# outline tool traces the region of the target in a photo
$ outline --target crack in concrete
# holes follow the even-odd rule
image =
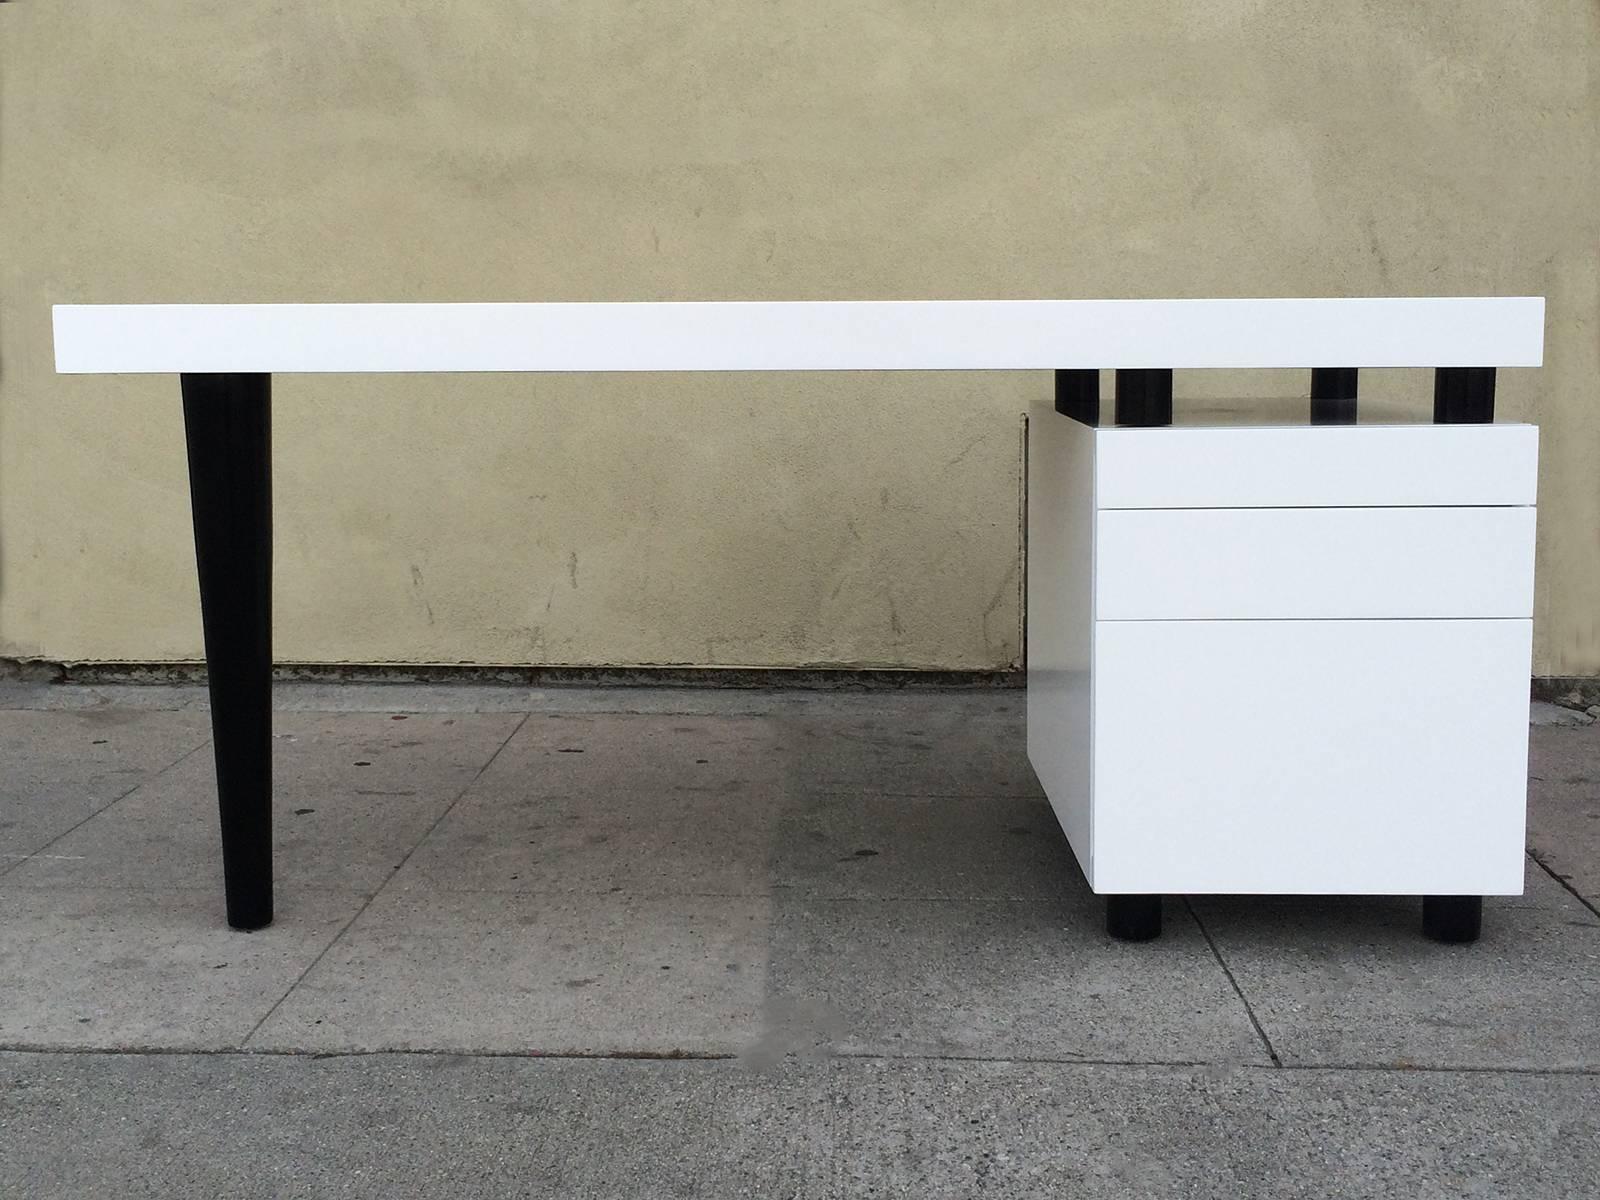
[[[244,1048],[326,956],[397,875],[420,847],[458,806],[461,801],[483,776],[509,743],[527,723],[531,715],[525,713],[502,742],[458,793],[377,888],[365,900],[279,998],[241,1040],[240,1047]]]
[[[1284,1064],[1257,1016],[1253,1007],[1223,956],[1215,940],[1195,910],[1189,898],[1185,897],[1183,903],[1205,940],[1244,1008],[1253,1028],[1260,1039],[1275,1068],[1282,1068]]]
[[[1529,847],[1526,852],[1529,858],[1552,879],[1565,890],[1594,916],[1600,919],[1600,907],[1585,896],[1571,883],[1569,878],[1561,875],[1541,857],[1541,852],[1535,848]]]
[[[1230,1060],[1138,1059],[1039,1056],[834,1052],[826,1060],[856,1063],[992,1063],[998,1065],[1152,1069],[1344,1074],[1359,1073],[1423,1075],[1498,1075],[1520,1077],[1600,1077],[1600,1067],[1420,1064],[1371,1062],[1274,1064]],[[319,1051],[274,1048],[222,1047],[89,1047],[44,1043],[0,1044],[0,1055],[55,1055],[119,1057],[280,1058],[319,1061],[388,1057],[581,1061],[664,1062],[714,1063],[737,1062],[741,1056],[733,1051],[654,1050],[564,1051],[424,1048],[392,1048]],[[805,1064],[815,1066],[818,1060],[806,1059]]]

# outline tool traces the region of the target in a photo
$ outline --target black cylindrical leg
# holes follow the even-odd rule
[[[1439,942],[1456,944],[1474,942],[1480,937],[1482,922],[1482,896],[1428,896],[1423,898],[1423,931],[1426,937]]]
[[[1099,422],[1099,371],[1091,369],[1057,369],[1055,373],[1055,411],[1091,426],[1097,426]]]
[[[1120,426],[1153,427],[1170,425],[1172,421],[1173,372],[1169,369],[1118,369],[1115,373],[1115,423]]]
[[[1173,372],[1169,369],[1118,369],[1115,374],[1115,422],[1118,426],[1157,427],[1171,425],[1173,415]],[[1106,902],[1106,931],[1114,938],[1127,941],[1148,941],[1160,936],[1162,926],[1162,898],[1158,895],[1107,895]]]
[[[1358,368],[1315,368],[1312,372],[1310,399],[1310,424],[1355,424],[1357,417]]]
[[[270,376],[265,374],[183,374],[182,387],[195,540],[210,695],[228,923],[236,929],[258,929],[271,923],[273,912],[270,745],[271,595]]]
[[[1434,407],[1434,423],[1493,423],[1496,371],[1493,367],[1451,367],[1436,369]]]
[[[1436,369],[1434,408],[1434,423],[1493,423],[1496,370],[1491,367],[1451,367]],[[1426,896],[1423,901],[1423,932],[1429,939],[1446,943],[1470,943],[1479,939],[1482,922],[1482,896]]]
[[[1157,427],[1171,425],[1173,415],[1173,372],[1169,369],[1118,369],[1115,374],[1115,422],[1118,426]],[[1162,901],[1160,895],[1109,895],[1106,900],[1106,928],[1113,938],[1129,941],[1152,940],[1160,935],[1162,926]]]
[[[1157,938],[1162,930],[1162,897],[1158,895],[1108,895],[1106,899],[1106,931],[1114,938],[1127,941],[1145,941]]]

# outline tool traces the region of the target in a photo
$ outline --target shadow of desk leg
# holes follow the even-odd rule
[[[197,561],[210,695],[228,923],[236,929],[265,928],[273,918],[270,742],[271,599],[270,374],[184,374],[181,378]]]

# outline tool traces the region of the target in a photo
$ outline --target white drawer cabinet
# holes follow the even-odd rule
[[[1029,422],[1028,743],[1030,758],[1093,890],[1107,895],[1179,893],[1376,893],[1457,896],[1520,893],[1522,885],[1538,431],[1527,425],[1478,425],[1095,428],[1039,405]]]

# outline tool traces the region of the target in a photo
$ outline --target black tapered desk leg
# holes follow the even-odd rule
[[[273,917],[270,744],[271,599],[270,374],[184,374],[181,378],[196,551],[209,686],[228,924],[249,931],[267,926]]]

